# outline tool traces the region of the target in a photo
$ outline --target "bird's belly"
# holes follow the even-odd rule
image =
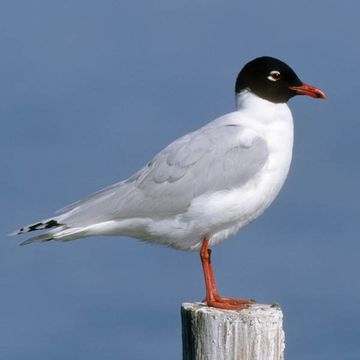
[[[279,192],[286,178],[290,162],[279,168],[264,167],[263,171],[245,185],[240,188],[228,191],[219,192],[209,197],[208,201],[203,202],[204,211],[202,216],[198,214],[199,218],[202,218],[203,222],[200,226],[211,226],[211,230],[208,235],[210,239],[210,244],[213,245],[218,243],[237,232],[241,228],[245,226],[257,218],[273,201]],[[202,244],[200,243],[194,246],[197,248]]]
[[[198,250],[201,246],[202,241],[205,236],[209,238],[211,245],[219,243],[235,233],[259,216],[272,202],[280,190],[287,176],[291,160],[291,152],[278,152],[274,151],[261,171],[245,184],[240,187],[211,193],[206,193],[194,199],[187,211],[174,217],[150,222],[147,228],[152,237],[147,240],[183,250]]]

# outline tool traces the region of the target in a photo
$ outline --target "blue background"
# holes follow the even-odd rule
[[[220,290],[225,295],[255,298],[259,302],[280,303],[285,314],[286,359],[360,359],[359,325],[360,321],[359,258],[359,83],[359,2],[327,0],[294,2],[286,1],[141,0],[113,1],[76,0],[48,1],[3,0],[0,5],[0,149],[1,169],[0,316],[0,358],[8,360],[119,359],[181,359],[181,347],[179,310],[181,302],[203,299],[204,288],[198,255],[144,244],[128,238],[91,238],[64,244],[55,242],[18,248],[19,239],[6,237],[6,233],[15,228],[52,215],[55,210],[102,187],[129,176],[171,141],[234,108],[233,86],[238,72],[247,61],[262,54],[278,57],[294,68],[303,81],[321,87],[328,95],[327,101],[316,101],[307,97],[297,97],[289,102],[295,119],[295,143],[293,164],[285,187],[271,208],[249,227],[214,249],[214,263]]]

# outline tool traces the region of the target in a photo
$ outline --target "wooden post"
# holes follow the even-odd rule
[[[201,303],[184,303],[181,308],[182,328],[183,350],[183,360],[283,360],[285,344],[284,341],[285,336],[282,327],[283,313],[278,305],[269,305],[253,304],[247,310],[234,311],[224,310],[208,307]]]

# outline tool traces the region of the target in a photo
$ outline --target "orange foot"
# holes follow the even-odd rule
[[[214,295],[212,299],[206,299],[205,297],[204,301],[207,305],[212,307],[217,308],[229,310],[237,310],[246,309],[250,306],[247,305],[253,304],[256,300],[233,299],[235,298],[226,298],[217,294],[215,295]]]

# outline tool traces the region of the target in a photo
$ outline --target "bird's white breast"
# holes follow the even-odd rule
[[[171,238],[167,237],[166,242],[169,246],[187,250],[198,250],[205,234],[210,240],[210,246],[219,243],[259,216],[272,202],[280,190],[287,176],[292,157],[293,135],[293,123],[291,113],[286,104],[275,104],[257,97],[250,93],[246,93],[242,103],[240,103],[238,111],[231,114],[227,121],[237,123],[247,129],[239,137],[242,146],[250,146],[254,136],[261,136],[266,142],[269,153],[266,163],[260,171],[248,182],[240,187],[229,190],[208,193],[194,199],[186,213],[174,218],[165,220],[161,223],[154,224],[157,232],[172,233]]]
[[[275,104],[259,98],[252,94],[246,93],[238,111],[239,122],[248,129],[249,138],[244,141],[251,141],[251,133],[259,135],[266,141],[269,153],[267,161],[263,167],[246,185],[231,191],[226,194],[218,194],[211,201],[213,206],[219,208],[218,215],[214,212],[213,216],[223,216],[224,220],[224,227],[211,235],[211,243],[214,244],[218,243],[225,239],[256,218],[270,205],[277,195],[284,183],[288,173],[292,157],[293,137],[293,121],[291,113],[286,104]],[[225,218],[234,220],[226,223]]]

